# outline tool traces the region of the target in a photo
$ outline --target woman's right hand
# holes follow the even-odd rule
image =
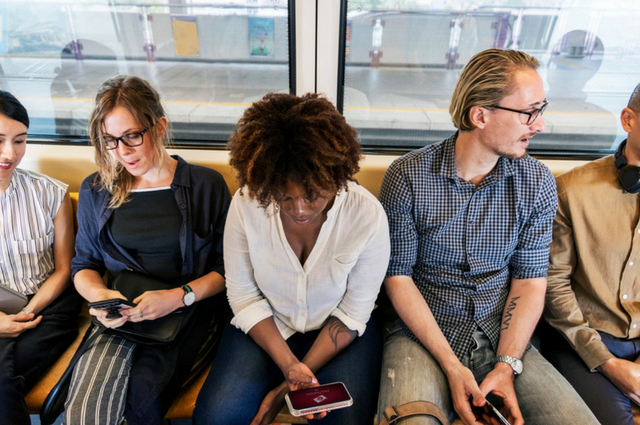
[[[16,314],[6,314],[0,311],[0,338],[15,338],[25,331],[36,327],[42,319],[42,316],[39,316],[34,319],[35,315],[32,313],[27,314],[22,311]]]
[[[89,308],[89,314],[90,314],[98,319],[102,325],[108,328],[118,328],[127,322],[128,317],[126,309],[121,309],[120,312],[122,316],[118,318],[108,319],[106,317],[109,311],[102,309]],[[127,299],[126,297],[116,290],[105,289],[100,291],[94,301],[102,301],[116,298]]]
[[[301,362],[296,362],[285,368],[284,373],[285,379],[290,391],[302,389],[311,387],[315,387],[319,385],[318,381],[313,373],[307,366],[307,365]],[[309,420],[313,419],[318,420],[324,418],[330,411],[325,411],[315,414],[304,415],[304,417]]]
[[[296,362],[290,364],[284,368],[283,373],[284,376],[290,391],[311,387],[319,385],[317,379],[311,370],[303,362]]]

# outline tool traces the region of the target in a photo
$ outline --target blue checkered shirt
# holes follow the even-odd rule
[[[497,349],[502,317],[512,278],[523,279],[546,277],[553,222],[557,207],[557,195],[554,177],[545,165],[530,157],[512,160],[503,157],[477,187],[457,176],[453,159],[457,133],[442,142],[409,153],[397,159],[386,171],[379,197],[390,221],[391,255],[387,276],[411,276],[424,297],[455,354],[461,359],[473,346],[472,334],[479,328],[490,338],[493,348]],[[419,341],[405,325],[405,330],[412,339]]]

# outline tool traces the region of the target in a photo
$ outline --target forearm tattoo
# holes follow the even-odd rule
[[[357,331],[353,331],[348,328],[343,322],[335,317],[330,317],[327,323],[327,327],[329,336],[334,344],[335,350],[338,350],[339,346],[338,342],[338,338],[341,333],[346,333],[348,336],[348,343],[350,343],[354,340],[357,335]]]
[[[513,315],[513,312],[517,306],[517,305],[516,301],[521,297],[517,296],[519,297],[513,297],[510,301],[504,314],[501,331],[502,329],[503,331],[508,329]]]

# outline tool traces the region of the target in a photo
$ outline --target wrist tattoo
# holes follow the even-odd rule
[[[357,331],[353,331],[348,328],[343,322],[332,315],[329,319],[327,323],[329,336],[334,344],[335,349],[338,350],[338,338],[341,333],[346,333],[348,336],[348,341],[349,343],[354,340],[357,334]]]
[[[508,330],[513,315],[513,311],[514,311],[517,305],[516,301],[520,298],[519,296],[517,297],[513,297],[510,301],[504,314],[501,331],[502,330]]]

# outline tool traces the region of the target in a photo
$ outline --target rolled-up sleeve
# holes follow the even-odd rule
[[[226,222],[224,234],[224,260],[226,275],[227,296],[234,315],[231,323],[247,334],[255,324],[266,318],[273,316],[273,312],[268,302],[264,297],[257,284],[254,277],[254,271],[250,255],[244,224],[244,218],[238,208],[238,195],[231,202]]]
[[[551,172],[545,169],[544,176],[540,184],[538,193],[532,213],[520,232],[517,246],[509,262],[513,279],[527,279],[547,277],[549,253],[549,245],[552,239],[552,227],[558,204],[555,180]]]
[[[370,227],[373,231],[358,259],[349,274],[347,288],[344,296],[338,306],[331,314],[341,320],[349,329],[357,331],[360,336],[364,333],[387,269],[390,251],[389,229],[386,214],[378,205],[379,213],[376,221],[371,223]]]
[[[398,162],[394,162],[388,169],[383,180],[379,197],[381,203],[386,213],[388,220],[390,240],[390,258],[386,275],[387,277],[400,275],[405,276],[412,276],[418,253],[418,236],[412,212],[413,201],[410,187],[405,177],[398,166]]]

